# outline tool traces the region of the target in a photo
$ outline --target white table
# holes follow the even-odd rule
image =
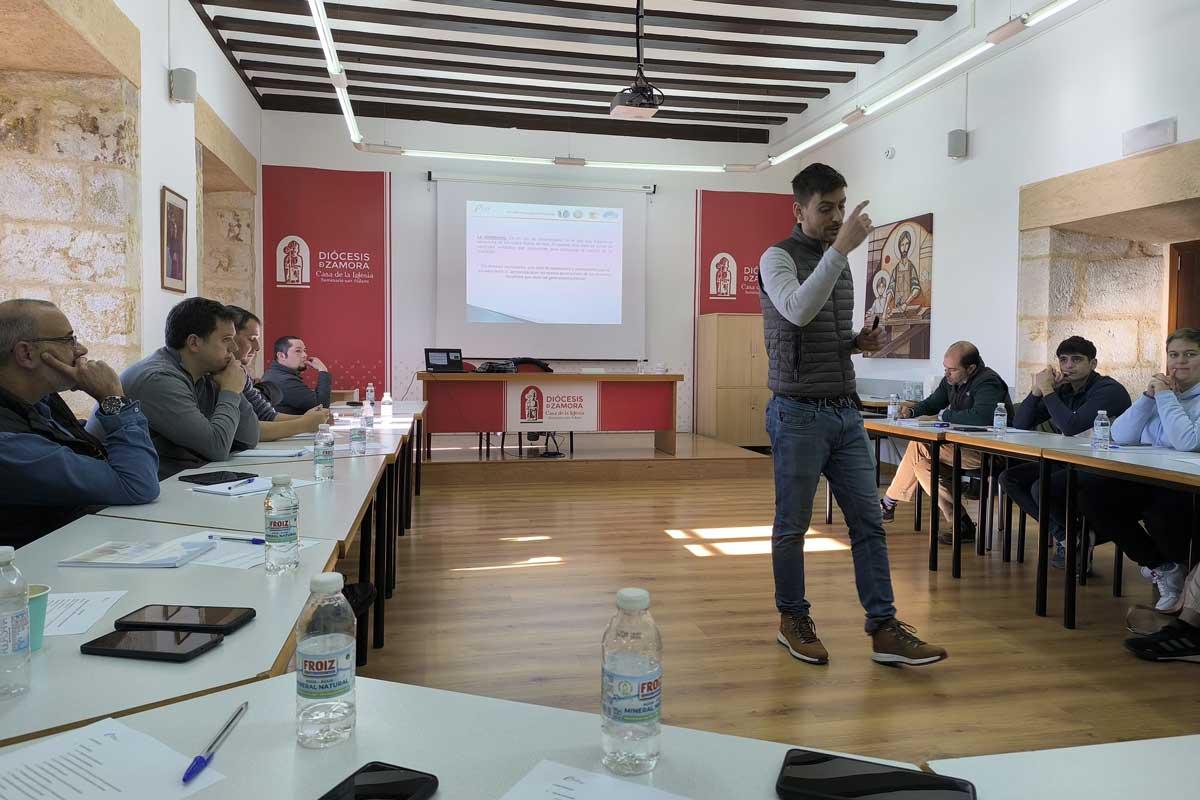
[[[318,797],[365,763],[376,760],[433,773],[440,779],[436,800],[496,800],[543,758],[602,773],[599,716],[359,677],[357,687],[358,727],[349,743],[320,752],[301,749],[295,739],[295,678],[284,676],[125,718],[125,723],[160,740],[189,757],[202,749],[240,701],[249,700],[249,710],[212,764],[226,778],[196,797],[228,800]],[[660,764],[652,774],[629,780],[699,800],[769,800],[776,797],[774,786],[788,745],[665,726]]]
[[[1200,757],[1200,736],[1194,735],[1017,753],[930,761],[928,766],[936,773],[965,779],[974,783],[980,800],[1127,800],[1147,797],[1184,798],[1197,796],[1196,779],[1190,768]]]
[[[366,508],[372,499],[384,466],[385,457],[377,455],[338,460],[334,480],[295,489],[300,501],[300,533],[302,537],[330,539],[340,542],[339,556],[344,556],[357,531]],[[263,531],[263,494],[238,497],[221,497],[192,491],[193,485],[179,480],[179,476],[211,471],[211,465],[198,469],[185,471],[162,482],[159,498],[153,503],[136,506],[111,506],[98,513],[103,516],[145,520],[258,533]],[[313,464],[310,460],[264,465],[256,471],[265,476],[288,475],[298,479],[313,479]]]
[[[45,637],[42,648],[33,654],[31,690],[23,696],[0,703],[0,743],[34,735],[228,686],[285,670],[290,657],[292,629],[309,595],[308,580],[331,566],[336,542],[328,539],[301,551],[301,566],[289,575],[267,577],[262,567],[246,570],[191,564],[175,569],[60,568],[57,562],[109,540],[161,542],[198,532],[197,528],[88,515],[18,550],[15,559],[28,582],[49,584],[54,592],[127,590],[125,595],[84,635]],[[247,606],[256,609],[256,618],[211,651],[183,664],[82,655],[80,645],[113,630],[114,620],[146,604]]]

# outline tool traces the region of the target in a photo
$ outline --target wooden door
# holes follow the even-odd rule
[[[1170,272],[1169,328],[1173,330],[1184,327],[1193,327],[1200,328],[1200,240],[1171,245],[1170,258],[1172,268]]]

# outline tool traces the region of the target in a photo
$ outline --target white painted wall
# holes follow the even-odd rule
[[[1194,45],[1200,35],[1200,4],[1192,0],[1106,0],[981,64],[967,74],[859,126],[815,150],[781,166],[781,179],[814,160],[835,165],[848,179],[852,201],[870,198],[872,218],[879,224],[931,211],[935,217],[932,361],[861,360],[859,375],[875,378],[922,377],[941,370],[940,358],[949,342],[965,338],[978,343],[986,360],[1012,384],[1015,378],[1019,190],[1022,185],[1120,159],[1122,131],[1169,116],[1178,116],[1180,142],[1200,138],[1200,49]],[[958,162],[945,157],[946,132],[962,126],[971,131],[971,158]],[[860,294],[865,276],[865,247],[851,260]],[[999,22],[990,18],[976,34],[978,41]],[[896,149],[894,161],[883,158],[887,147]]]
[[[187,294],[196,294],[198,270],[196,254],[196,177],[194,105],[170,102],[168,91],[168,70],[172,67],[186,67],[196,71],[198,91],[252,153],[258,156],[261,113],[255,101],[185,0],[114,0],[119,7],[140,30],[142,81],[140,96],[141,127],[142,249],[142,346],[145,353],[162,346],[165,315],[184,295],[160,289],[160,192],[164,185],[189,200],[189,225],[187,249]]]

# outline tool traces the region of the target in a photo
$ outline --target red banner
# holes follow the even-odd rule
[[[759,258],[767,248],[787,237],[795,223],[790,194],[707,191],[699,190],[697,194],[697,279],[697,314],[722,313],[760,313],[758,278]]]
[[[273,342],[284,334],[302,338],[309,354],[325,362],[338,389],[364,388],[369,381],[375,384],[378,395],[390,389],[390,174],[385,172],[355,172],[265,165],[262,169],[263,239],[263,337],[264,363],[271,363]],[[316,380],[311,370],[305,374],[310,383]]]

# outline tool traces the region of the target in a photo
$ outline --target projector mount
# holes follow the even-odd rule
[[[653,116],[666,99],[664,93],[648,81],[644,74],[643,38],[644,0],[636,0],[636,68],[635,79],[630,87],[622,90],[615,95],[610,105],[610,115],[620,117],[645,118]]]

